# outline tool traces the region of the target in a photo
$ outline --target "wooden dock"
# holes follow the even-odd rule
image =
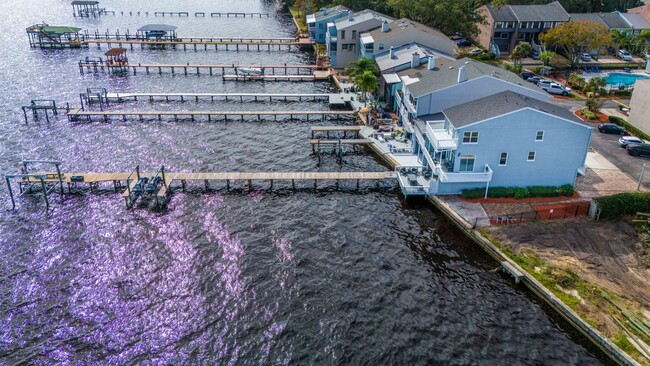
[[[353,145],[366,145],[374,142],[370,139],[310,139],[310,144],[315,145],[340,145],[344,144]]]
[[[330,79],[330,75],[328,71],[316,71],[310,75],[222,75],[222,80],[249,81],[317,81],[322,81]]]
[[[68,193],[76,186],[80,184],[87,184],[91,190],[96,189],[101,183],[111,183],[116,191],[125,187],[127,188],[122,194],[125,199],[127,207],[133,207],[134,203],[141,197],[150,196],[155,200],[157,206],[165,204],[171,191],[172,184],[176,181],[181,182],[181,189],[185,192],[187,181],[202,182],[206,189],[210,189],[210,182],[218,182],[225,183],[226,190],[230,190],[231,183],[240,182],[247,182],[248,190],[253,190],[253,182],[268,181],[272,190],[274,181],[284,181],[291,182],[291,188],[296,190],[296,181],[313,181],[313,189],[317,190],[319,181],[334,181],[337,189],[340,181],[356,181],[356,187],[359,188],[360,181],[367,180],[378,182],[382,180],[392,180],[397,179],[397,175],[394,171],[376,172],[215,172],[175,173],[165,171],[163,166],[157,173],[141,172],[137,166],[133,172],[99,173],[81,173],[33,172],[29,176],[21,175],[6,175],[7,184],[16,183],[21,184],[21,192],[24,185],[32,185],[36,183],[49,184],[63,183],[68,185]],[[161,177],[154,185],[155,190],[147,191],[141,184],[140,189],[135,189],[144,178],[145,183],[154,181],[156,177]],[[63,195],[63,185],[61,189]]]
[[[142,49],[146,46],[164,48],[169,47],[173,49],[179,49],[181,45],[183,50],[192,49],[197,52],[201,47],[205,50],[214,48],[215,51],[257,51],[290,50],[295,46],[299,47],[312,45],[314,43],[305,37],[293,40],[280,40],[272,42],[266,41],[238,41],[233,39],[233,41],[199,40],[185,40],[179,39],[154,41],[156,40],[128,39],[119,40],[107,39],[85,39],[80,41],[81,46],[89,46],[95,43],[100,50],[102,45],[106,45],[108,48],[117,47],[122,48],[127,44],[132,50],[139,45]]]
[[[318,133],[325,133],[328,139],[329,139],[331,133],[338,132],[343,132],[343,138],[346,138],[348,132],[350,132],[356,137],[358,137],[360,132],[364,127],[360,125],[354,125],[352,126],[315,126],[310,128],[311,134],[311,140],[315,139],[315,135]]]
[[[261,121],[262,117],[271,117],[274,121],[281,117],[292,120],[302,117],[309,121],[311,117],[320,117],[321,120],[326,120],[328,117],[337,119],[341,117],[356,115],[356,111],[304,111],[300,110],[290,111],[85,111],[78,108],[76,108],[67,113],[68,121],[91,121],[98,118],[107,121],[112,117],[118,117],[125,121],[129,117],[138,119],[143,122],[145,118],[152,119],[162,120],[163,117],[172,118],[177,122],[181,117],[195,121],[197,117],[203,117],[210,121],[217,118],[221,118],[225,121],[229,121],[228,117],[238,117],[239,120],[244,121],[245,117],[249,119],[254,118]]]
[[[329,101],[329,105],[340,105],[341,98],[339,94],[309,93],[290,93],[286,94],[272,93],[169,93],[118,93],[100,92],[96,93],[89,92],[80,94],[87,104],[100,103],[106,104],[113,103],[119,103],[145,101],[152,102],[162,102],[194,100],[196,103],[201,100],[216,101],[253,101],[257,102],[278,100],[282,101]]]

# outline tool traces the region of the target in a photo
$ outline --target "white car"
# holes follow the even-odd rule
[[[632,61],[632,57],[630,53],[626,50],[625,49],[621,49],[617,52],[617,56],[625,61]]]
[[[474,48],[469,51],[469,55],[475,56],[480,54],[483,53],[483,50],[479,48]]]
[[[646,140],[641,139],[635,136],[621,136],[618,141],[620,145],[620,147],[625,148],[629,145],[631,144],[635,144],[648,143],[648,141]]]
[[[537,85],[539,85],[541,89],[545,90],[547,93],[552,94],[567,96],[570,93],[571,89],[560,84],[550,81],[552,82],[541,82]]]

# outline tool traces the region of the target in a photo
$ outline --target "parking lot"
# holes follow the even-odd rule
[[[629,155],[626,150],[620,147],[618,140],[620,136],[612,134],[602,134],[595,128],[592,136],[591,145],[594,150],[636,181],[639,179],[643,164],[647,164],[650,170],[650,159],[646,157],[634,157]],[[650,171],[646,171],[643,184],[646,188],[650,188]],[[595,123],[593,127],[598,127]]]

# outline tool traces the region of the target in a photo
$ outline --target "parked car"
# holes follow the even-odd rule
[[[540,52],[536,50],[532,51],[529,55],[529,57],[535,60],[538,60],[540,57]]]
[[[650,144],[646,143],[644,143],[640,144],[628,145],[626,149],[629,155],[636,156],[650,156]]]
[[[545,90],[553,81],[544,79],[542,79],[536,83],[539,87]]]
[[[469,53],[469,55],[475,56],[480,54],[483,53],[483,50],[475,47],[476,48],[471,49],[468,53]]]
[[[626,50],[625,49],[621,49],[617,51],[617,56],[625,61],[632,61],[632,57],[630,53]]]
[[[602,133],[606,133],[624,135],[628,135],[627,131],[623,128],[615,124],[610,123],[606,123],[604,124],[600,124],[598,127],[599,132]]]
[[[541,81],[544,80],[546,80],[539,76],[532,76],[527,79],[527,81],[532,83],[536,85]]]
[[[457,32],[457,33],[453,34],[455,35],[450,36],[450,39],[453,40],[458,40],[462,39],[462,38],[461,34]]]
[[[641,55],[644,59],[649,60],[650,55],[650,51],[649,50],[645,50],[641,52]]]
[[[581,60],[585,62],[588,62],[592,60],[591,54],[587,53],[582,53],[581,56]]]
[[[521,78],[525,80],[529,80],[529,78],[537,76],[532,72],[526,71],[520,73]]]
[[[461,39],[456,42],[458,47],[467,47],[472,45],[473,44],[469,41],[465,39]]]
[[[547,93],[551,94],[567,96],[571,91],[571,89],[560,84],[552,82],[547,88],[541,88],[547,92]]]
[[[633,144],[650,143],[650,142],[641,139],[635,136],[621,136],[618,141],[621,147],[625,148],[629,145]]]

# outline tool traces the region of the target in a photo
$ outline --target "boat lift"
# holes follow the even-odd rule
[[[23,167],[21,173],[15,174],[9,174],[5,175],[7,185],[12,204],[12,210],[15,210],[15,199],[11,184],[12,180],[17,180],[19,184],[20,195],[33,193],[33,187],[40,183],[40,188],[44,196],[47,210],[49,207],[49,203],[48,194],[59,186],[62,199],[64,199],[64,184],[63,186],[64,177],[60,172],[60,161],[36,160],[22,161]],[[43,173],[39,172],[29,173],[29,167],[35,164],[49,164],[54,165],[56,169],[56,173]]]

